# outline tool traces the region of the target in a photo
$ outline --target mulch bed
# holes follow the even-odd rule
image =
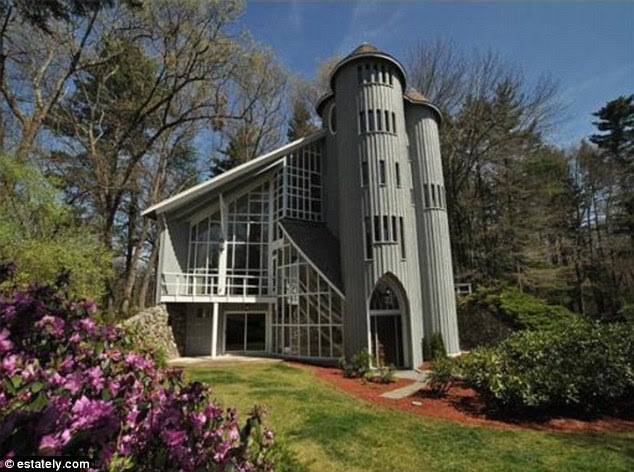
[[[414,382],[407,379],[399,379],[394,383],[385,385],[365,382],[360,379],[344,379],[339,369],[327,367],[309,366],[302,364],[294,364],[313,370],[317,377],[325,380],[337,388],[365,401],[427,417],[458,422],[469,425],[477,425],[503,429],[527,429],[545,431],[577,431],[592,432],[615,431],[634,431],[634,405],[626,405],[630,408],[622,408],[625,414],[620,417],[609,417],[605,416],[588,418],[580,417],[529,417],[525,415],[513,415],[508,412],[500,412],[493,409],[473,390],[463,385],[456,385],[443,397],[435,397],[428,389],[423,389],[408,397],[397,400],[381,397],[382,393],[400,388]],[[411,403],[416,401],[421,405],[415,405]]]

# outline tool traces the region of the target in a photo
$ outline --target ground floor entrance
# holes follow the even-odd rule
[[[225,353],[249,353],[262,354],[270,351],[270,321],[271,305],[260,303],[255,306],[251,306],[244,304],[210,304],[192,304],[186,309],[185,330],[185,356],[216,356]]]
[[[398,367],[404,367],[406,363],[405,343],[403,337],[404,305],[403,296],[389,280],[382,280],[377,283],[370,299],[369,323],[370,327],[370,342],[372,358],[372,362],[375,367],[391,366]]]
[[[266,332],[267,328],[266,317],[266,313],[257,313],[253,312],[247,313],[227,312],[225,315],[225,340],[224,344],[226,352],[264,352],[266,349]]]

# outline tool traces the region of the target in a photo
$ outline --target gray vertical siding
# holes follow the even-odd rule
[[[346,314],[344,323],[346,355],[350,356],[360,350],[369,348],[369,321],[368,300],[378,280],[387,275],[401,285],[406,299],[408,324],[404,329],[407,365],[418,366],[422,359],[420,346],[423,333],[422,310],[420,292],[420,274],[418,268],[418,250],[415,237],[416,225],[414,209],[411,204],[410,191],[412,180],[408,159],[402,84],[395,74],[393,86],[376,83],[362,85],[357,83],[357,62],[346,64],[337,74],[335,88],[338,128],[336,138],[339,169],[339,216],[341,224],[339,230],[342,270],[346,295]],[[365,261],[363,220],[366,215],[372,218],[376,215],[402,217],[405,223],[406,241],[406,259],[402,261],[400,244],[379,244],[374,246],[372,261]],[[396,114],[397,133],[376,132],[358,135],[358,114],[360,110],[387,110]],[[382,158],[386,161],[387,186],[380,186],[378,182],[379,162]],[[369,186],[361,187],[361,161],[367,159],[369,170]],[[395,162],[400,164],[401,188],[397,188],[395,178]],[[383,63],[381,59],[368,59],[369,63]]]
[[[422,286],[423,320],[426,333],[441,332],[449,353],[459,352],[459,347],[453,274],[447,213],[445,208],[425,208],[423,202],[424,184],[435,184],[444,186],[437,120],[433,111],[425,106],[407,104],[407,122],[410,141],[410,153],[415,181],[414,187],[417,218],[420,266]]]
[[[327,226],[334,236],[339,236],[339,183],[338,179],[339,171],[339,165],[337,151],[337,134],[334,135],[329,132],[326,136],[323,151],[322,158],[324,174],[323,197],[324,219]],[[324,127],[328,128],[328,121],[331,109],[334,105],[334,100],[331,99],[324,109]]]

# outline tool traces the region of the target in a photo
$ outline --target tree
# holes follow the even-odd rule
[[[38,281],[42,283],[54,283],[61,272],[67,272],[70,278],[69,290],[74,296],[96,299],[104,294],[106,280],[112,273],[111,255],[91,229],[73,214],[72,209],[60,202],[60,197],[52,182],[48,179],[34,166],[12,157],[0,155],[0,258],[15,261],[18,269],[16,280],[23,282]]]
[[[311,134],[317,130],[317,127],[311,122],[311,114],[305,102],[300,99],[295,99],[293,102],[293,107],[291,119],[288,128],[287,135],[289,142],[291,142]]]

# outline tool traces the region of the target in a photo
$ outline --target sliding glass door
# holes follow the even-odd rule
[[[262,352],[266,350],[266,313],[227,313],[225,321],[225,351],[230,352]]]

